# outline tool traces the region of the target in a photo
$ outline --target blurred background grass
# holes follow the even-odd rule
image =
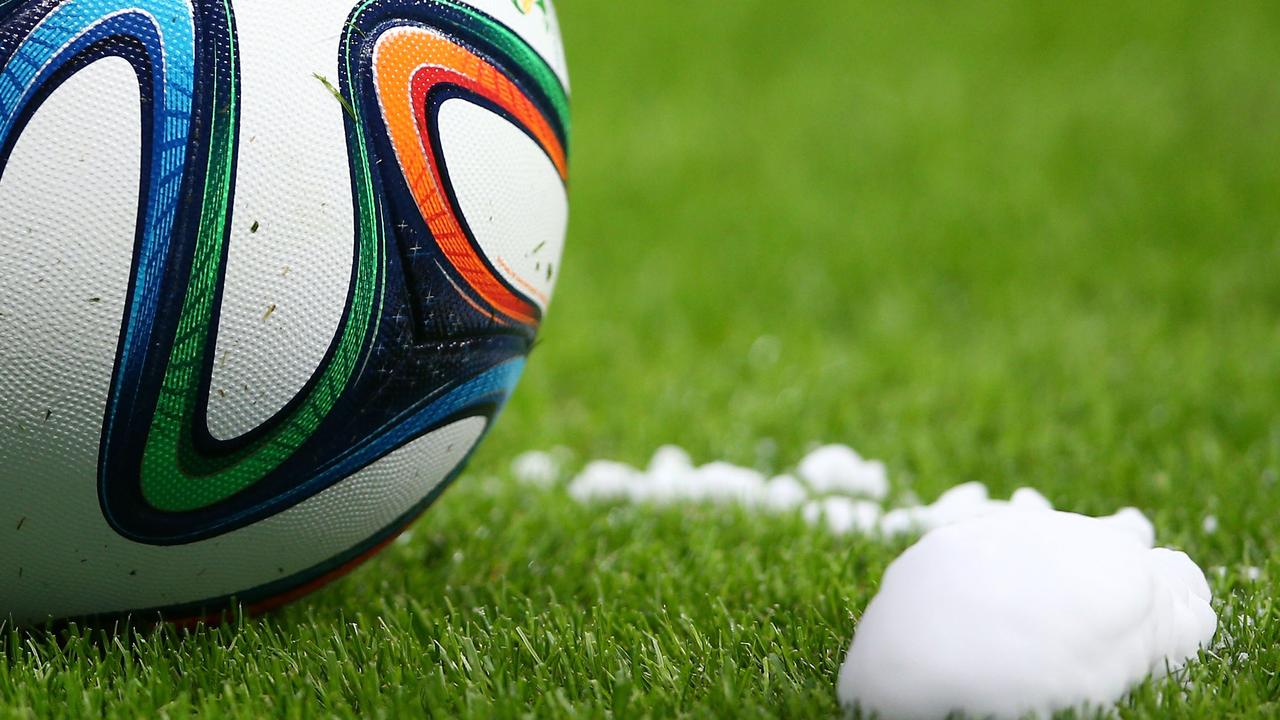
[[[762,438],[776,442],[778,463],[790,462],[815,440],[845,440],[880,458],[928,493],[962,479],[982,479],[1001,489],[1033,481],[1063,503],[1094,511],[1130,501],[1160,513],[1225,512],[1258,544],[1273,508],[1280,315],[1280,6],[1273,3],[805,3],[743,2],[724,4],[565,2],[560,11],[575,76],[574,216],[564,280],[528,379],[480,462],[523,447],[565,443],[585,453],[640,461],[658,442],[682,442],[701,456],[755,462]]]
[[[1217,646],[1178,684],[1144,686],[1120,710],[1125,717],[1265,717],[1280,712],[1280,612],[1276,611],[1280,448],[1280,4],[1273,2],[785,2],[681,3],[560,0],[574,83],[573,224],[559,293],[524,385],[465,476],[402,542],[345,581],[280,614],[214,631],[140,631],[130,645],[77,630],[61,637],[8,635],[7,662],[0,662],[0,715],[207,716],[432,714],[436,716],[830,716],[837,712],[833,683],[858,616],[900,546],[831,537],[796,520],[703,509],[580,508],[561,491],[530,491],[504,477],[511,457],[525,449],[567,445],[581,458],[608,457],[641,464],[659,443],[681,443],[700,461],[726,459],[771,470],[787,469],[813,441],[843,441],[888,462],[897,487],[929,499],[958,481],[983,480],[998,493],[1033,484],[1064,509],[1103,514],[1133,504],[1155,517],[1162,542],[1184,548],[1211,573],[1223,622]],[[1245,565],[1263,566],[1260,582],[1246,581]],[[1220,518],[1217,534],[1202,531],[1206,514]]]

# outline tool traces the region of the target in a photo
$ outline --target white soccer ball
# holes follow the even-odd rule
[[[431,503],[458,472],[515,386],[556,283],[567,220],[568,77],[551,1],[547,0],[19,0],[0,8],[0,615],[21,622],[130,613],[190,620],[221,611],[235,599],[257,610],[277,605],[341,575],[389,541]]]

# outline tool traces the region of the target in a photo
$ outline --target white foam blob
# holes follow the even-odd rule
[[[1116,702],[1137,682],[1181,667],[1212,639],[1217,623],[1204,573],[1183,553],[1155,547],[1155,527],[1139,509],[1126,508],[1109,517],[1095,518],[1055,511],[1046,496],[1031,488],[1018,488],[1008,500],[993,499],[984,483],[972,482],[953,487],[926,506],[907,491],[897,497],[911,504],[885,511],[882,504],[890,489],[885,466],[839,444],[816,449],[802,460],[795,475],[765,476],[755,470],[719,462],[697,467],[685,451],[672,445],[659,449],[644,470],[611,461],[592,461],[569,483],[569,494],[581,502],[628,502],[664,505],[687,502],[733,505],[774,513],[798,512],[808,523],[838,535],[856,534],[887,539],[917,533],[925,536],[891,565],[860,624],[838,685],[841,702],[884,718],[942,718],[957,710],[975,717],[1016,718],[1074,708],[1101,708]],[[512,467],[517,476],[550,475],[549,460],[532,453]],[[1261,569],[1242,568],[1245,579],[1259,580]]]
[[[985,485],[977,482],[970,482],[946,490],[932,505],[917,505],[889,510],[881,519],[879,530],[882,535],[889,537],[926,532],[967,520],[978,518],[1010,508],[1029,510],[1050,510],[1054,507],[1042,494],[1032,488],[1021,488],[1015,491],[1008,501],[992,499]]]
[[[1131,535],[1136,540],[1145,547],[1153,547],[1155,543],[1155,528],[1151,521],[1139,510],[1135,508],[1124,508],[1111,516],[1098,519],[1109,524],[1112,528]]]
[[[813,501],[805,505],[803,512],[805,520],[814,526],[824,521],[828,529],[835,535],[846,535],[852,533],[866,535],[875,534],[883,513],[881,506],[876,502],[836,496],[817,501]]]
[[[691,481],[683,488],[672,488],[666,497],[659,498],[659,500],[677,500],[686,499],[722,503],[734,503],[747,506],[759,505],[767,492],[767,481],[764,475],[754,470],[720,462],[716,462],[698,468]]]
[[[541,451],[529,451],[518,456],[511,462],[511,473],[519,482],[539,487],[550,487],[560,478],[563,468],[562,460],[556,453]]]
[[[682,479],[694,470],[694,466],[691,458],[685,450],[677,446],[669,445],[659,448],[654,454],[647,468],[647,473],[650,478],[656,481]]]
[[[888,477],[883,463],[865,460],[846,446],[826,446],[814,451],[801,463],[796,475],[784,474],[769,479],[759,471],[723,462],[695,466],[687,452],[675,445],[659,448],[644,470],[611,461],[595,461],[588,464],[569,484],[569,495],[582,502],[611,502],[624,501],[660,504],[683,502],[703,502],[717,504],[734,504],[776,513],[790,512],[803,509],[815,494],[879,500],[888,495]],[[520,467],[512,466],[517,477],[542,473],[544,459],[532,452],[517,459]],[[874,525],[833,521],[828,525],[848,531],[873,532]],[[817,509],[817,516],[843,516],[843,509],[848,503],[832,501],[829,512]],[[870,504],[860,509],[860,517],[868,517]]]
[[[571,483],[568,490],[571,496],[580,502],[607,502],[631,499],[634,487],[638,486],[641,472],[627,464],[610,461],[597,460],[589,463]]]
[[[1015,490],[1011,497],[1010,502],[1011,506],[1027,509],[1033,509],[1050,510],[1054,509],[1052,503],[1043,495],[1038,491],[1034,489],[1025,487]]]
[[[783,475],[773,478],[766,486],[762,504],[763,509],[774,512],[784,512],[793,511],[804,505],[809,497],[808,491],[804,485],[792,475]]]
[[[1145,519],[1136,510],[1101,519],[1027,506],[1042,503],[1024,492],[1019,503],[930,531],[888,568],[877,594],[863,615],[838,684],[841,703],[886,718],[942,718],[957,711],[976,717],[1015,718],[1113,704],[1138,682],[1182,666],[1213,638],[1217,623],[1203,572],[1183,553],[1151,547]],[[939,515],[980,506],[985,489],[962,485],[930,508]]]
[[[592,461],[569,485],[569,495],[582,502],[623,501],[664,505],[682,502],[720,504],[781,509],[798,506],[800,502],[794,497],[796,489],[803,490],[797,482],[793,488],[784,480],[769,481],[758,471],[723,462],[715,462],[696,468],[687,453],[679,447],[665,446],[657,451],[646,469],[640,470],[625,464],[608,461]]]
[[[842,445],[827,445],[811,451],[799,464],[798,473],[816,492],[824,494],[831,493],[882,500],[889,494],[889,484],[887,471],[883,462],[864,459],[850,447]]]

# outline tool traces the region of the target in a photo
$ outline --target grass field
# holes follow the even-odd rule
[[[1228,568],[1213,580],[1222,625],[1216,646],[1177,683],[1143,686],[1118,712],[1128,718],[1277,717],[1280,702],[1280,246],[1280,6],[1273,2],[1002,3],[806,2],[663,3],[561,0],[575,86],[574,226],[557,302],[522,389],[466,475],[402,542],[341,583],[278,614],[217,629],[2,634],[0,717],[281,716],[587,717],[836,716],[835,677],[859,615],[900,546],[831,537],[796,520],[695,508],[578,507],[561,490],[531,491],[508,480],[505,466],[518,451],[566,444],[582,458],[607,457],[639,463],[660,443],[682,443],[701,461],[720,459],[782,470],[815,441],[844,441],[889,464],[896,484],[929,499],[958,481],[983,480],[998,494],[1032,484],[1065,509],[1101,514],[1135,504],[1156,520],[1161,542],[1185,549],[1202,565]],[[1222,522],[1216,535],[1201,530],[1208,513]],[[1262,566],[1257,583],[1244,578],[1243,566]]]

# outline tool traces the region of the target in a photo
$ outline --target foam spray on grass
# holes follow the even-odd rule
[[[1013,507],[930,531],[888,568],[876,596],[862,615],[837,687],[841,703],[884,718],[932,719],[964,711],[968,716],[1005,718],[1046,717],[1066,709],[1101,709],[1114,703],[1144,679],[1179,669],[1213,638],[1217,623],[1204,573],[1183,553],[1152,546],[1150,534],[1132,515],[1100,519],[1046,509]]]
[[[808,522],[838,535],[855,534],[886,539],[917,534],[923,537],[891,565],[860,621],[836,690],[842,705],[884,718],[943,718],[956,713],[995,718],[1047,717],[1062,709],[1103,709],[1121,699],[1136,684],[1181,668],[1211,641],[1218,624],[1203,571],[1182,552],[1155,547],[1155,528],[1140,511],[1128,507],[1109,517],[1093,518],[1055,510],[1049,500],[1032,488],[1020,488],[1007,500],[991,499],[985,484],[967,483],[948,490],[932,503],[884,508],[891,489],[885,465],[837,444],[817,448],[799,462],[794,475],[768,477],[756,470],[719,462],[697,467],[683,449],[664,446],[644,469],[609,461],[592,461],[569,482],[568,493],[581,503],[618,502],[663,505],[691,502],[739,506],[769,513],[799,513]],[[525,454],[512,468],[518,478],[540,486],[565,473],[551,455]]]

